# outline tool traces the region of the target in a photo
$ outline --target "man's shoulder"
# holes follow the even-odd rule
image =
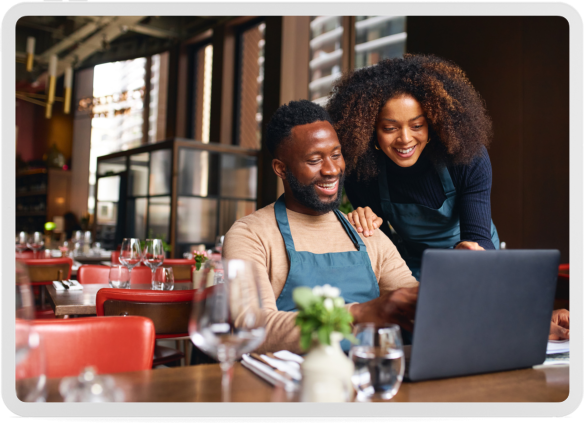
[[[241,231],[242,230],[254,232],[259,236],[265,231],[266,227],[270,225],[270,223],[276,224],[274,208],[274,202],[250,214],[239,219],[232,225],[227,234]]]

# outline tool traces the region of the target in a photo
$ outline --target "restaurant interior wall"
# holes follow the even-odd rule
[[[493,181],[491,196],[493,221],[497,227],[501,240],[506,242],[508,248],[555,248],[561,250],[561,262],[569,262],[569,24],[563,17],[427,17],[408,17],[407,52],[433,54],[454,61],[463,69],[486,102],[486,106],[493,120],[494,136],[489,152],[492,165]]]

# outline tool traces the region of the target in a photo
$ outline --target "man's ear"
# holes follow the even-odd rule
[[[277,159],[273,159],[272,162],[272,167],[276,175],[283,180],[285,180],[286,167],[284,163],[281,160]]]

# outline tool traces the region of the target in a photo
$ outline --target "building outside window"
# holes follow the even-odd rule
[[[325,104],[328,97],[333,83],[341,74],[342,59],[343,55],[342,41],[342,37],[344,29],[342,25],[342,17],[338,16],[319,16],[311,18],[310,27],[310,60],[309,95],[311,100],[319,104]]]
[[[403,57],[407,35],[406,30],[406,16],[357,16],[355,22],[355,69],[373,65],[384,59],[399,57]]]

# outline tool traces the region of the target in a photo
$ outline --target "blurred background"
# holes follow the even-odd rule
[[[492,217],[507,248],[558,248],[566,264],[569,258],[569,25],[562,17],[255,16],[122,16],[30,16],[21,18],[16,25],[16,231],[43,231],[50,240],[64,240],[72,228],[92,231],[93,239],[109,250],[115,249],[124,237],[161,238],[168,244],[170,257],[180,257],[194,245],[213,245],[217,236],[225,233],[234,221],[276,200],[282,189],[271,169],[271,158],[262,140],[269,117],[283,103],[306,98],[324,105],[334,81],[344,72],[408,53],[432,53],[458,63],[485,100],[494,124],[494,139],[489,151],[493,170]]]

